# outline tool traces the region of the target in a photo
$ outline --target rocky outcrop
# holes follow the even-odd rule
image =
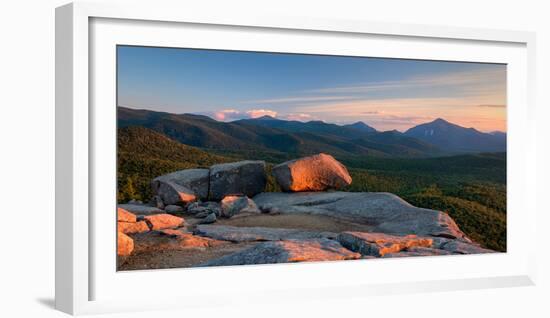
[[[321,153],[316,155],[302,158],[285,162],[278,165],[273,168],[272,172],[277,182],[283,191],[290,191],[294,192],[305,191],[322,191],[330,189],[338,189],[351,184],[352,180],[345,166],[329,155]]]
[[[221,216],[229,218],[237,214],[244,213],[261,213],[254,201],[249,198],[245,196],[235,196],[231,195],[223,198],[221,202]]]
[[[184,225],[184,219],[179,217],[174,216],[169,214],[158,214],[156,215],[145,216],[144,219],[152,230],[158,230],[176,228]]]
[[[269,228],[267,227],[241,227],[218,225],[198,225],[194,233],[198,235],[204,236],[219,240],[223,240],[233,242],[273,241],[286,240],[303,240],[325,238],[335,238],[338,234],[327,232],[318,232],[306,231],[298,229]]]
[[[121,208],[127,211],[137,215],[146,215],[159,214],[164,213],[164,211],[158,208],[140,204],[118,204],[118,208]]]
[[[194,202],[190,204],[187,208],[187,211],[189,214],[196,215],[200,213],[204,213],[208,214],[213,213],[217,216],[221,216],[221,207],[220,203],[216,202],[209,201],[207,202]]]
[[[186,194],[187,200],[189,200],[191,195],[197,200],[206,199],[208,195],[209,179],[209,169],[185,169],[157,177],[151,183],[151,185],[153,192],[159,194],[165,205],[181,203],[182,202],[175,202],[171,200],[166,200],[162,193],[163,192],[161,188],[162,184],[167,184],[176,189]],[[183,203],[192,202],[190,201],[183,201]]]
[[[368,225],[372,232],[400,235],[407,235],[412,234],[424,236],[444,237],[469,241],[453,220],[445,212],[415,207],[411,205],[396,195],[389,193],[365,192],[303,192],[299,193],[262,193],[253,198],[255,202],[262,211],[269,212],[274,210],[281,213],[302,213],[326,215],[356,223]]]
[[[343,247],[337,242],[333,240],[323,239],[317,239],[315,240],[291,240],[266,242],[258,244],[248,249],[213,260],[204,263],[198,266],[217,266],[236,265],[259,264],[267,264],[312,261],[328,261],[357,259],[361,257],[360,253],[355,253],[348,250]]]
[[[117,255],[120,256],[128,256],[133,252],[134,248],[134,241],[127,235],[123,233],[119,232],[117,234]]]
[[[431,248],[433,243],[432,238],[418,237],[415,235],[399,236],[389,235],[381,233],[351,232],[342,232],[337,238],[341,245],[353,251],[366,255],[381,257],[387,254],[396,253],[415,247]]]
[[[220,200],[229,195],[243,195],[251,197],[265,190],[266,183],[265,166],[265,161],[242,161],[237,162],[214,165],[210,168],[209,200]]]

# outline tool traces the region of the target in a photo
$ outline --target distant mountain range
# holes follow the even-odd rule
[[[255,151],[303,154],[327,152],[337,156],[352,156],[361,155],[415,157],[425,157],[468,152],[500,152],[506,150],[506,138],[501,135],[483,133],[471,128],[460,127],[440,119],[414,127],[403,133],[396,131],[379,132],[362,122],[346,125],[339,125],[316,121],[303,122],[282,120],[267,116],[253,119],[244,119],[231,122],[219,122],[207,116],[191,114],[175,114],[118,107],[118,127],[139,126],[156,131],[184,144],[197,147],[221,150]]]
[[[484,133],[472,128],[465,128],[449,122],[443,119],[439,118],[431,122],[419,125],[409,129],[404,133],[406,136],[413,137],[436,146],[447,151],[458,152],[500,152],[506,150],[506,134],[501,132],[488,133]]]

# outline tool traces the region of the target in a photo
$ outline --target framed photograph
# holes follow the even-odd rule
[[[529,241],[534,234],[534,194],[527,190],[535,185],[534,157],[533,56],[534,34],[523,32],[282,17],[224,16],[178,8],[121,7],[93,4],[69,4],[56,10],[56,309],[75,314],[207,305],[251,301],[283,302],[287,300],[413,292],[533,285],[534,252]]]

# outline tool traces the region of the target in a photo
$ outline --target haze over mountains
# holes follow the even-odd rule
[[[138,110],[118,106],[118,122],[119,128],[130,126],[141,126],[163,134],[184,144],[198,147],[222,150],[234,150],[276,152],[303,154],[327,152],[337,156],[353,156],[360,155],[412,157],[426,157],[475,152],[506,152],[506,138],[504,133],[484,133],[472,128],[465,128],[440,119],[414,127],[403,133],[396,131],[379,132],[362,122],[346,125],[339,125],[316,121],[303,122],[282,120],[267,116],[251,119],[243,119],[231,122],[219,122],[207,116],[190,114],[175,114],[145,110]]]

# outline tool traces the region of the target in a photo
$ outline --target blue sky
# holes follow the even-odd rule
[[[484,131],[506,130],[506,66],[496,64],[466,63],[373,58],[205,50],[118,46],[118,105],[127,107],[179,113],[200,113],[224,121],[268,115],[279,118],[305,121],[316,120],[342,124],[362,121],[380,130],[396,129],[401,130],[441,117],[466,127],[474,127]]]

